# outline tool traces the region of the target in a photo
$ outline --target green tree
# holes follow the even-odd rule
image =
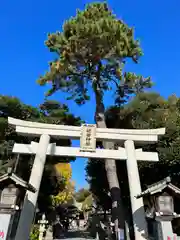
[[[126,105],[119,107],[113,106],[106,111],[106,123],[108,127],[113,128],[145,129],[164,127],[166,128],[166,134],[160,137],[159,141],[157,143],[148,145],[143,147],[144,151],[149,151],[158,152],[160,161],[153,163],[143,162],[138,163],[142,188],[145,189],[149,185],[169,176],[171,177],[173,182],[176,186],[180,187],[179,177],[180,167],[180,136],[180,99],[174,95],[166,99],[161,96],[157,93],[141,93],[136,96]],[[98,159],[95,161],[88,161],[86,169],[87,175],[87,179],[90,185],[90,189],[98,198],[101,205],[110,208],[110,205],[106,206],[108,195],[108,186],[105,169],[104,162]],[[129,192],[127,175],[125,163],[122,161],[118,161],[117,166],[118,176],[122,191],[123,197],[123,202],[129,212],[130,209]]]
[[[48,123],[79,125],[81,123],[80,119],[73,116],[69,111],[68,107],[55,101],[46,101],[37,108],[27,105],[21,102],[18,98],[14,97],[0,95],[0,160],[1,158],[0,172],[3,173],[7,171],[7,167],[12,167],[17,174],[27,181],[29,180],[30,173],[33,162],[33,157],[29,155],[18,155],[12,154],[12,148],[15,142],[20,143],[30,143],[33,139],[35,142],[39,138],[25,137],[16,134],[15,130],[12,126],[8,125],[8,117],[12,117],[30,121],[34,121]],[[51,200],[50,195],[57,194],[64,184],[63,179],[59,177],[55,168],[56,163],[61,162],[68,162],[73,159],[54,157],[49,156],[47,159],[41,185],[38,201],[39,209],[43,212],[47,211],[50,206],[51,208]],[[56,141],[57,145],[70,146],[71,142],[70,139],[60,139],[57,141],[51,137],[51,142]]]
[[[0,149],[1,169],[1,173],[5,172],[8,166],[14,166],[16,161],[15,157],[12,153],[12,148],[14,144],[15,141],[20,142],[25,141],[23,142],[27,143],[27,139],[25,137],[19,136],[15,133],[15,129],[11,126],[8,125],[8,121],[7,120],[8,116],[16,118],[26,119],[28,120],[29,119],[40,118],[40,113],[37,109],[27,105],[21,103],[19,99],[15,97],[0,95]]]
[[[83,202],[90,194],[91,196],[91,191],[90,193],[89,189],[82,188],[78,190],[74,195],[75,198],[77,202]]]
[[[170,174],[175,184],[179,185],[179,163],[180,153],[179,149],[180,123],[180,109],[179,107],[180,99],[174,95],[171,96],[167,99],[164,98],[157,93],[142,93],[138,95],[122,109],[115,107],[110,108],[106,113],[107,126],[111,127],[120,128],[121,125],[125,128],[142,129],[165,127],[166,129],[166,134],[160,137],[159,141],[157,143],[145,146],[143,150],[146,150],[158,152],[160,160],[159,162],[151,163],[140,163],[139,165],[142,183],[144,187],[165,177]]]
[[[50,95],[58,90],[68,93],[68,99],[74,99],[77,104],[81,105],[90,99],[90,89],[92,89],[95,96],[96,103],[95,120],[97,127],[106,128],[106,124],[104,115],[105,109],[103,98],[105,93],[111,90],[114,90],[116,104],[121,104],[127,100],[129,96],[137,92],[141,92],[143,89],[151,86],[151,82],[150,78],[144,78],[129,72],[124,72],[124,66],[127,59],[132,59],[136,64],[142,52],[138,41],[134,39],[134,30],[114,15],[106,3],[93,3],[86,6],[84,11],[77,10],[76,16],[66,21],[63,26],[63,31],[49,34],[46,44],[50,51],[56,53],[57,59],[51,62],[49,71],[44,74],[38,81],[40,85],[44,85],[48,82],[52,83],[52,87],[46,95]],[[116,172],[116,165],[115,160],[110,160],[105,159],[105,165],[108,182],[111,194],[112,202],[113,216],[117,227],[120,205],[120,190]],[[108,149],[115,148],[112,142],[104,142],[103,146]]]

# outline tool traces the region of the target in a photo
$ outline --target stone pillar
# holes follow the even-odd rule
[[[131,203],[132,213],[134,232],[135,236],[135,240],[141,240],[148,239],[147,232],[147,224],[146,220],[145,215],[143,200],[142,198],[137,199],[136,196],[141,193],[141,188],[139,174],[137,162],[136,158],[136,154],[134,144],[135,143],[131,140],[127,140],[124,145],[126,150],[127,158],[126,162],[127,166],[127,170],[129,185]]]
[[[171,239],[169,240],[173,239],[171,240],[175,239],[174,236],[172,226],[171,220],[167,221],[166,221],[161,220],[157,221],[158,230],[157,233],[158,231],[158,236],[155,236],[159,238],[158,239],[166,240]]]
[[[34,220],[35,213],[37,201],[38,196],[42,177],[45,163],[46,161],[46,156],[48,145],[50,140],[50,136],[48,135],[42,134],[44,135],[41,135],[39,143],[31,173],[30,177],[29,182],[36,190],[36,192],[34,193],[27,191],[25,196],[24,203],[19,222],[18,226],[15,240],[28,240],[33,220]]]

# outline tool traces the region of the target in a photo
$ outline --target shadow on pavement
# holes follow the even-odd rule
[[[84,231],[68,231],[70,232],[63,233],[62,232],[58,238],[59,240],[62,239],[75,239],[79,238],[82,239],[80,238],[85,239],[95,239],[91,237],[88,232]]]

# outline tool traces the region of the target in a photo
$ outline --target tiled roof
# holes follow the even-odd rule
[[[166,178],[149,186],[148,187],[145,191],[141,192],[140,194],[136,196],[138,198],[143,197],[147,195],[153,195],[159,192],[160,192],[166,188],[168,188],[172,190],[175,194],[179,194],[180,196],[180,189],[171,183],[171,179],[170,177],[166,177]]]
[[[0,177],[0,183],[1,183],[6,180],[10,179],[11,181],[15,183],[15,185],[22,187],[29,190],[33,192],[36,192],[36,189],[30,184],[25,181],[21,178],[19,177],[15,174],[11,172],[7,172],[9,173],[6,173],[1,176]]]

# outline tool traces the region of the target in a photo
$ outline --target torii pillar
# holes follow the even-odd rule
[[[15,240],[22,240],[29,239],[29,234],[31,230],[31,227],[34,217],[36,206],[38,196],[42,177],[44,169],[46,158],[46,154],[50,139],[49,135],[42,134],[44,135],[41,135],[40,140],[38,145],[38,149],[36,154],[33,166],[30,177],[29,182],[32,186],[36,186],[36,193],[32,194],[32,192],[28,191],[26,192],[25,201],[24,199],[23,209],[22,209],[19,222],[16,235]]]

